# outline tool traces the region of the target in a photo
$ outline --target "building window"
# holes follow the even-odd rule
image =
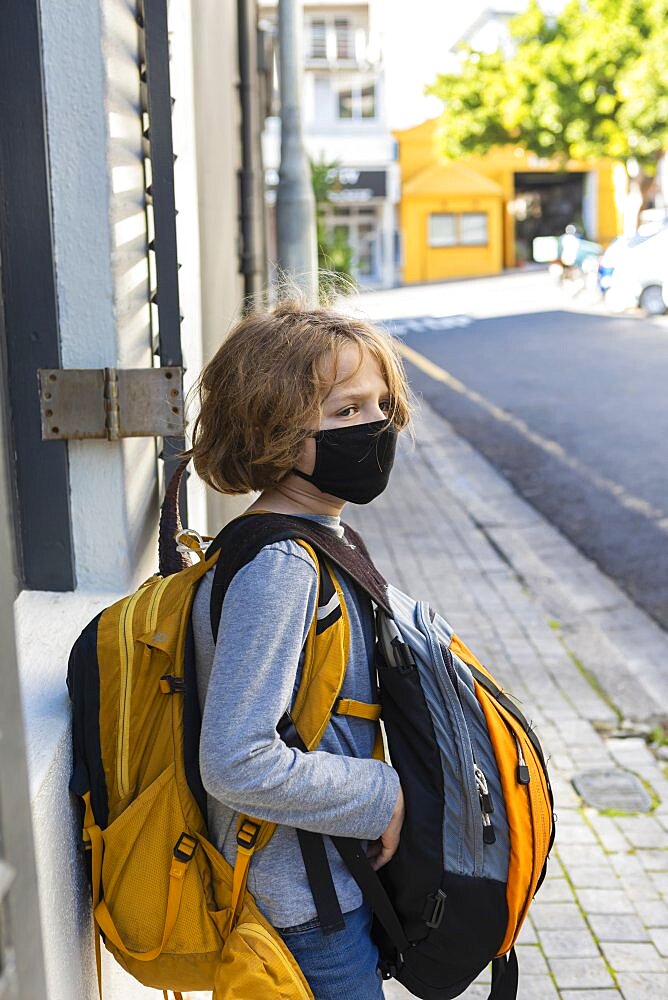
[[[361,117],[364,118],[375,118],[376,113],[375,108],[375,89],[374,85],[370,85],[361,89],[360,95]]]
[[[369,282],[379,281],[382,273],[381,225],[377,207],[371,206],[335,206],[328,210],[324,220],[325,226],[332,231],[335,236],[346,240],[353,252],[353,276]]]
[[[338,85],[338,119],[356,120],[371,119],[376,118],[376,95],[375,84],[371,83],[366,84],[351,82]]]
[[[327,55],[327,40],[326,21],[321,19],[315,20],[310,21],[310,58],[317,59],[325,59]]]
[[[434,247],[455,246],[457,243],[456,220],[455,214],[435,213],[429,216],[429,245]]]
[[[345,18],[336,18],[334,21],[334,27],[336,43],[336,59],[350,59],[354,58],[354,44],[353,35],[349,19]]]
[[[428,226],[428,240],[429,246],[436,247],[468,246],[486,246],[488,242],[488,213],[433,213],[429,215]]]
[[[462,245],[471,246],[483,246],[488,244],[488,218],[487,213],[462,213],[459,217],[459,241]]]
[[[326,61],[331,64],[339,63],[350,64],[362,58],[368,44],[368,27],[359,19],[354,20],[349,17],[335,17],[326,14],[306,18],[305,23],[305,60]]]
[[[353,107],[354,91],[349,89],[340,91],[338,97],[338,119],[353,119]]]

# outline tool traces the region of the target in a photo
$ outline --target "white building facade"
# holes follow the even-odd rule
[[[58,384],[82,370],[117,372],[139,369],[142,380],[161,368],[184,367],[187,390],[239,314],[250,279],[263,284],[261,227],[240,204],[239,177],[259,168],[259,129],[256,162],[248,163],[238,128],[249,110],[241,101],[242,36],[236,0],[12,0],[3,7],[0,59],[3,122],[0,131],[0,443],[0,641],[0,992],[0,1000],[93,1000],[98,997],[89,892],[84,876],[80,822],[68,785],[72,769],[69,701],[65,684],[69,650],[83,627],[100,611],[157,570],[157,529],[168,439],[153,429],[139,436],[85,435],[89,414],[80,391],[60,410],[38,383],[37,370],[48,370]],[[238,507],[209,492],[192,475],[186,487],[190,526],[215,533]],[[130,978],[103,949],[104,997],[140,1000],[151,993]],[[263,38],[255,36],[255,4],[249,4],[245,51],[251,64]],[[252,69],[253,116],[258,120],[260,73]],[[77,426],[58,436],[59,413]],[[175,330],[178,349],[169,357],[167,329]],[[53,436],[46,440],[40,424],[40,407]]]
[[[353,251],[353,274],[362,287],[392,287],[398,280],[398,240],[397,209],[400,192],[395,143],[388,127],[385,106],[385,85],[382,46],[384,6],[382,0],[333,4],[311,0],[302,4],[302,50],[303,54],[302,101],[304,139],[307,153],[312,160],[336,165],[333,171],[341,186],[332,196],[325,218],[327,226],[345,235]],[[276,251],[272,245],[273,211],[280,159],[280,120],[276,115],[267,119],[262,142],[269,208],[269,255],[275,259]],[[276,24],[276,0],[259,5],[261,21]]]

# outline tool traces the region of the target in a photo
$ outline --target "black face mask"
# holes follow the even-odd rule
[[[298,475],[314,484],[323,492],[344,500],[359,504],[369,503],[386,488],[394,460],[398,431],[386,420],[368,423],[322,430],[315,433],[316,455],[314,471],[309,475],[297,469],[292,470]]]

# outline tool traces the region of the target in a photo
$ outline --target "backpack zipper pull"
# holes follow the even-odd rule
[[[491,814],[494,812],[494,806],[492,798],[488,788],[486,778],[484,774],[477,764],[473,766],[482,810],[484,813]]]
[[[523,754],[519,738],[515,735],[515,740],[517,748],[518,762],[516,773],[518,784],[527,785],[530,783],[530,773]]]
[[[496,839],[495,832],[489,815],[494,811],[493,801],[490,794],[485,775],[476,763],[474,763],[474,773],[479,796],[480,805],[482,817],[483,833],[483,842],[488,845],[495,843]]]
[[[488,845],[495,843],[496,837],[494,829],[488,814],[483,812],[482,816],[483,820],[483,842]]]

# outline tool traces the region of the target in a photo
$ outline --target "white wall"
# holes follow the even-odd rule
[[[385,166],[392,161],[393,141],[389,133],[364,135],[364,128],[360,127],[358,135],[353,129],[317,133],[313,131],[304,135],[304,142],[308,155],[316,159],[322,158],[328,161],[340,160],[343,165],[352,165],[361,169],[370,169]],[[280,120],[277,116],[267,119],[262,138],[264,166],[278,168],[280,161]]]
[[[145,222],[141,204],[141,166],[138,153],[141,131],[136,114],[139,81],[122,91],[119,78],[132,56],[132,38],[137,34],[132,10],[121,0],[87,2],[75,0],[65,7],[54,0],[42,0],[44,66],[56,274],[63,367],[137,366],[150,363],[145,254]],[[74,554],[78,586],[129,586],[139,551],[146,545],[146,522],[155,518],[155,442],[140,439],[115,444],[102,441],[70,442],[69,453]],[[132,485],[127,483],[127,468],[133,469]],[[111,45],[108,27],[118,37]]]
[[[63,367],[149,367],[151,363],[136,15],[135,0],[41,0],[41,12],[53,235]],[[49,1000],[93,1000],[97,995],[91,919],[78,846],[81,836],[67,788],[71,771],[69,711],[65,682],[68,652],[80,630],[97,612],[157,569],[158,484],[155,438],[69,442],[71,510],[77,585],[74,593],[23,592],[16,601],[15,612]],[[177,3],[173,56],[180,104],[175,111],[175,133],[179,154],[176,182],[181,211],[178,223],[183,280],[184,342],[191,379],[200,368],[199,250],[191,72],[192,56],[188,4]],[[138,1000],[155,994],[136,984],[104,953],[105,1000]],[[195,493],[191,507],[203,518],[204,502]]]
[[[238,188],[237,171],[240,166],[240,107],[237,87],[238,67],[236,18],[236,0],[198,0],[193,9],[194,82],[197,155],[202,309],[202,349],[205,363],[211,358],[225,338],[233,321],[238,317],[244,292],[242,276],[238,272],[239,249],[238,222]],[[249,505],[249,498],[225,497],[210,490],[206,494],[207,531],[216,534],[230,518]]]

